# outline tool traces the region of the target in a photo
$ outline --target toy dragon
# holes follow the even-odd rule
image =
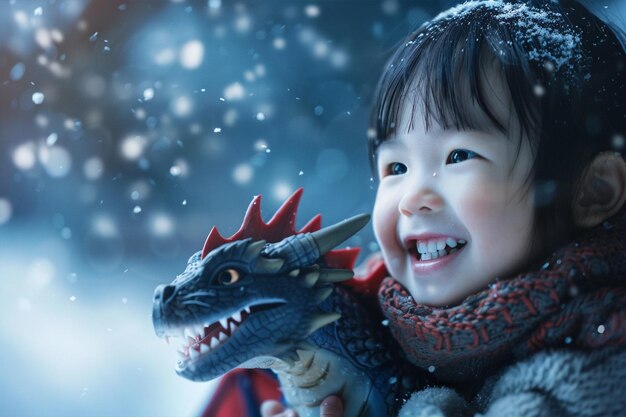
[[[294,227],[297,208],[302,192],[299,188],[281,207],[267,224],[262,221],[260,210],[261,195],[252,200],[240,230],[229,238],[223,238],[214,226],[202,250],[192,255],[185,270],[169,285],[160,285],[154,293],[153,321],[156,334],[172,344],[180,345],[176,373],[188,379],[198,381],[212,380],[237,367],[272,369],[276,372],[287,402],[303,417],[318,416],[320,402],[329,394],[338,394],[343,398],[346,417],[377,417],[394,415],[422,379],[419,371],[397,358],[398,351],[376,313],[365,307],[354,290],[340,283],[353,277],[352,269],[359,249],[331,250],[362,228],[369,220],[369,215],[359,215],[321,230],[321,216],[317,215],[297,233]]]

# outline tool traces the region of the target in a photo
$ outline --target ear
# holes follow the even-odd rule
[[[619,153],[611,152],[602,152],[595,157],[586,168],[579,182],[579,187],[573,201],[573,219],[576,227],[589,228],[598,225],[618,212],[626,202],[626,163]]]

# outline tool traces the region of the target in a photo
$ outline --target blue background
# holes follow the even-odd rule
[[[263,211],[266,221],[294,189],[305,187],[297,227],[321,212],[325,226],[361,212],[371,212],[376,185],[369,171],[366,142],[370,100],[378,77],[395,44],[413,28],[456,2],[386,0],[368,1],[241,1],[1,0],[0,9],[0,335],[3,361],[0,376],[0,408],[6,416],[196,416],[209,399],[214,383],[191,383],[174,374],[174,352],[154,335],[150,316],[153,289],[183,271],[188,256],[200,249],[213,224],[226,236],[237,230],[252,196],[263,194]],[[626,1],[596,1],[598,10],[623,22]],[[347,243],[363,247],[362,258],[377,249],[370,226]]]

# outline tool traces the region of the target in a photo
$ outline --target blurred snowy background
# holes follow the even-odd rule
[[[251,197],[262,193],[265,220],[297,187],[305,187],[297,226],[321,212],[325,225],[371,209],[375,186],[370,177],[366,152],[366,135],[370,97],[383,64],[395,44],[415,26],[456,2],[440,0],[231,1],[227,0],[1,0],[0,5],[0,315],[3,364],[0,376],[0,408],[5,416],[197,416],[206,404],[215,384],[187,382],[174,374],[174,352],[153,335],[150,313],[153,289],[183,271],[187,258],[200,248],[213,224],[226,236],[238,229]],[[363,247],[363,256],[377,249],[370,227],[348,242]],[[624,8],[624,0],[598,2],[606,12]]]

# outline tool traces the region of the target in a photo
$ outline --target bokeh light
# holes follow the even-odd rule
[[[27,142],[17,147],[13,152],[12,158],[14,163],[16,167],[22,170],[27,170],[32,168],[35,164],[36,160],[35,149],[35,145],[31,142]]]
[[[201,64],[203,60],[204,54],[204,45],[198,40],[193,40],[184,44],[181,50],[180,55],[180,60],[181,66],[187,69],[194,69],[198,68]]]
[[[325,225],[372,209],[376,186],[368,167],[367,145],[370,105],[376,82],[394,45],[406,34],[456,0],[366,0],[355,2],[217,0],[117,1],[104,0],[0,1],[0,66],[3,90],[0,96],[0,169],[3,181],[0,190],[0,264],[2,268],[0,315],[9,318],[0,338],[8,362],[0,375],[4,392],[3,415],[121,416],[167,416],[198,417],[216,385],[192,383],[175,375],[169,349],[154,334],[150,317],[153,289],[181,274],[190,255],[200,249],[212,225],[226,234],[235,232],[253,195],[263,195],[266,220],[295,189],[304,188],[300,211],[312,215],[322,213]],[[362,246],[362,258],[379,249],[369,226],[350,243]],[[606,0],[607,10],[626,17],[626,4],[617,0]],[[624,136],[616,133],[612,139],[613,150],[623,152],[626,147]],[[46,343],[25,343],[32,328],[42,329],[37,339]],[[554,184],[546,183],[540,196],[549,202]]]
[[[0,198],[0,225],[1,225],[7,222],[11,219],[12,213],[12,206],[9,200],[5,198]]]

